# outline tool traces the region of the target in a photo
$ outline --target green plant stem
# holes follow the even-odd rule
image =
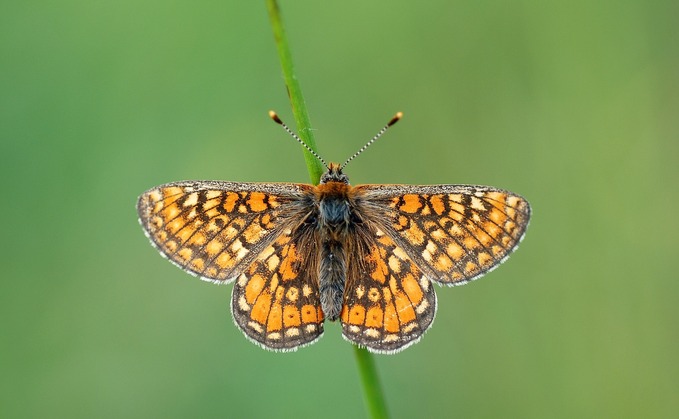
[[[284,78],[293,113],[297,126],[298,134],[305,143],[312,149],[317,152],[317,148],[314,140],[309,117],[299,82],[295,76],[291,53],[281,17],[281,13],[276,0],[267,0],[266,3],[281,64]],[[317,158],[303,148],[304,156],[312,183],[318,184],[321,176],[325,169]]]
[[[388,418],[385,402],[372,354],[363,348],[354,345],[354,350],[363,386],[364,394],[364,399],[372,418]]]
[[[285,83],[300,137],[311,149],[317,152],[317,148],[312,133],[308,114],[300,85],[295,75],[292,59],[279,8],[276,0],[267,0],[266,3],[283,72]],[[355,355],[363,387],[364,398],[369,411],[372,418],[388,418],[386,406],[372,355],[366,349],[355,346]],[[307,150],[303,149],[306,163],[312,183],[318,184],[324,169],[321,163]]]

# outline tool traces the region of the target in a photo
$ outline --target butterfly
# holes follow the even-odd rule
[[[524,236],[531,214],[530,204],[518,194],[487,186],[461,185],[350,185],[344,167],[402,117],[399,113],[362,148],[342,165],[328,164],[307,146],[309,151],[325,165],[327,170],[317,186],[293,183],[250,183],[215,181],[187,181],[170,183],[150,189],[140,196],[137,205],[140,224],[153,245],[167,259],[190,274],[215,283],[234,283],[231,304],[233,319],[248,339],[267,350],[290,351],[315,342],[322,336],[324,321],[340,321],[344,339],[376,353],[396,353],[417,342],[431,326],[435,316],[437,304],[433,283],[441,285],[461,285],[484,275],[506,260]],[[270,116],[305,147],[304,143],[271,111]]]

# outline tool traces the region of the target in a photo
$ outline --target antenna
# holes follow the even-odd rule
[[[327,163],[313,150],[292,131],[278,116],[274,110],[270,110],[269,115],[274,121],[280,125],[295,139],[310,153],[315,157],[329,170]]]
[[[350,157],[340,166],[340,171],[351,161],[364,151],[381,136],[386,132],[388,128],[392,126],[402,118],[403,114],[402,112],[397,112],[393,118],[369,141],[354,154]]]

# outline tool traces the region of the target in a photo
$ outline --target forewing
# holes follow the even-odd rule
[[[457,185],[413,186],[405,185],[362,185],[355,188],[357,193],[365,202],[364,206],[378,224],[430,279],[442,284],[459,285],[482,276],[502,263],[517,246],[523,237],[529,221],[531,210],[527,201],[522,197],[507,191],[483,186]]]
[[[311,186],[296,184],[269,184],[208,181],[186,181],[167,184],[151,189],[140,196],[137,206],[140,223],[152,243],[166,258],[189,273],[214,282],[227,282],[240,275],[257,256],[266,247],[280,234],[302,204],[304,193]]]
[[[343,336],[350,341],[365,347],[372,352],[383,353],[393,353],[402,350],[418,341],[426,330],[431,326],[436,310],[436,296],[431,283],[411,260],[402,248],[396,245],[393,239],[378,230],[364,237],[360,234],[356,238],[357,242],[352,257],[349,261],[347,283],[344,296],[344,304],[341,314]]]
[[[232,299],[232,311],[235,322],[249,339],[267,349],[279,351],[288,351],[315,342],[323,333],[323,314],[320,303],[318,284],[315,276],[314,262],[317,258],[317,250],[314,242],[305,243],[296,233],[294,240],[288,231],[263,250],[258,257],[238,279],[234,285]]]

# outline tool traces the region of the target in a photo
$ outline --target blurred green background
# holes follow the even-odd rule
[[[329,161],[343,160],[360,147],[399,109],[406,117],[346,170],[354,183],[481,183],[509,189],[528,197],[535,213],[522,247],[505,265],[480,281],[462,288],[438,289],[439,309],[434,326],[420,343],[397,355],[375,357],[393,417],[500,417],[531,418],[616,417],[676,417],[679,413],[679,297],[676,263],[679,160],[679,3],[673,0],[369,2],[352,0],[339,2],[285,1],[281,6],[320,152]],[[229,310],[231,287],[199,282],[162,259],[145,239],[135,217],[135,197],[159,183],[187,179],[309,182],[299,147],[266,115],[271,108],[293,124],[264,2],[69,1],[5,2],[0,6],[0,171],[4,185],[0,317],[0,417],[357,417],[366,416],[353,351],[333,323],[319,343],[292,354],[271,354],[249,343],[233,324]]]

